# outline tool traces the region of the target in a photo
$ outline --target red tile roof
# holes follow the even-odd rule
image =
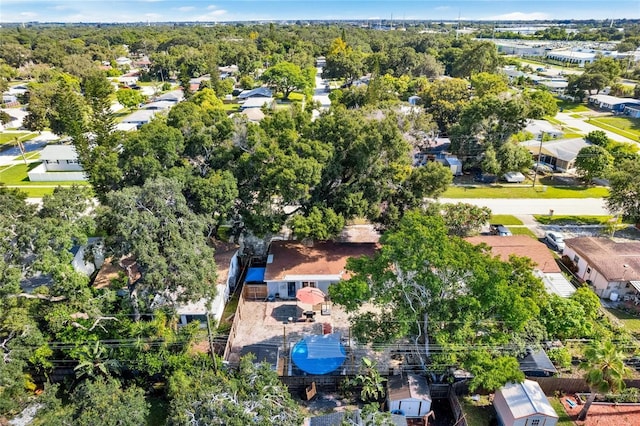
[[[278,281],[283,279],[288,275],[339,275],[344,272],[347,260],[351,257],[370,256],[374,254],[378,247],[377,243],[341,243],[328,241],[315,243],[310,247],[294,241],[275,241],[270,244],[269,253],[270,257],[274,256],[272,262],[266,264],[265,281]]]
[[[574,238],[565,239],[565,246],[573,250],[581,257],[592,267],[596,269],[604,276],[607,281],[637,280],[640,280],[640,241],[626,242],[616,242],[607,238],[589,237]]]
[[[539,270],[545,273],[557,273],[561,271],[548,247],[537,240],[526,235],[515,235],[511,236],[477,236],[465,238],[467,241],[475,245],[484,243],[491,247],[491,252],[494,256],[498,256],[502,261],[507,261],[510,255],[515,255],[521,257],[528,257],[534,262]]]

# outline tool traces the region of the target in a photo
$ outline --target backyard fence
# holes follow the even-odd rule
[[[545,395],[552,396],[557,392],[566,394],[583,393],[589,393],[589,387],[583,378],[542,377],[527,377],[527,379],[538,382]],[[626,388],[640,388],[640,379],[634,379],[632,380],[625,380]]]
[[[233,321],[224,350],[223,357],[224,360],[228,361],[234,341],[237,335],[239,324],[242,320],[242,312],[246,301],[242,290],[239,295],[238,303]]]

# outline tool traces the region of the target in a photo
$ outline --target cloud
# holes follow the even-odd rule
[[[215,5],[210,5],[206,7],[208,8],[206,9],[211,10],[217,9],[219,8]]]
[[[195,9],[195,7],[191,6],[185,6],[177,8],[178,11],[182,12],[186,12],[191,11]]]
[[[520,20],[522,21],[537,20],[544,20],[551,19],[551,15],[543,12],[532,12],[530,13],[518,12],[509,13],[490,17],[484,19],[489,20],[512,20],[516,21]]]
[[[191,19],[193,21],[214,21],[219,20],[219,18],[225,15],[227,15],[228,11],[224,9],[210,9],[210,11],[202,15],[197,16]]]

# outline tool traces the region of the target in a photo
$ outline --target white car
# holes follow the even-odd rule
[[[545,237],[545,241],[553,248],[560,252],[561,252],[565,249],[564,237],[561,233],[555,232],[547,232]]]

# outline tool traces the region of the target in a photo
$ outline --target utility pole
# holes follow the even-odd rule
[[[538,156],[535,166],[533,182],[532,188],[536,188],[535,187],[537,176],[538,169],[540,162],[541,153],[543,140],[544,138],[544,131],[542,131],[540,135],[540,142]]]

